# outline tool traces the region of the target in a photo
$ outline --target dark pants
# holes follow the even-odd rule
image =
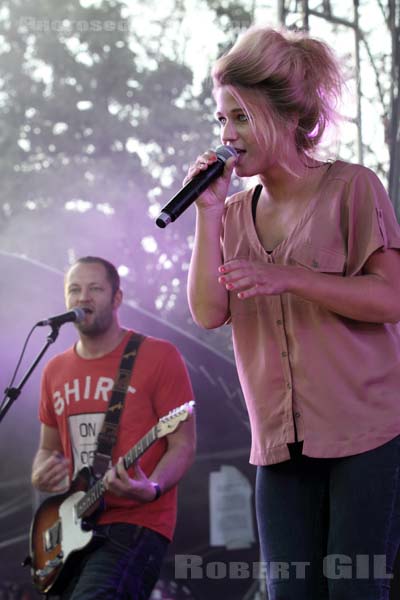
[[[151,530],[128,524],[111,524],[97,527],[94,540],[85,551],[79,553],[75,561],[71,576],[59,600],[146,600],[149,596],[158,579],[162,562],[168,548],[168,540],[163,536]]]
[[[317,459],[301,455],[301,444],[291,444],[291,460],[276,465],[257,467],[256,496],[257,516],[262,555],[267,576],[268,600],[388,600],[394,561],[400,545],[400,435],[389,442],[371,451],[348,457],[333,459]]]

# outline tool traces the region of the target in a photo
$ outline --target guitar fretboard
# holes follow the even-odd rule
[[[75,505],[76,514],[78,518],[82,518],[86,512],[94,506],[100,499],[105,492],[103,481],[101,478]],[[157,430],[155,425],[134,447],[129,450],[127,454],[123,458],[125,469],[128,469],[157,439]]]

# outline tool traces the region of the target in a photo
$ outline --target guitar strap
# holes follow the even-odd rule
[[[122,356],[117,375],[115,379],[107,411],[104,420],[103,425],[98,437],[96,450],[92,467],[96,478],[102,477],[108,468],[111,458],[112,449],[115,444],[117,437],[117,431],[124,404],[126,393],[128,389],[135,360],[140,345],[145,338],[143,334],[133,333],[129,338],[124,350]]]

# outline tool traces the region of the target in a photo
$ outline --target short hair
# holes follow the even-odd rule
[[[343,78],[337,61],[331,49],[324,42],[311,38],[304,32],[296,32],[283,29],[277,30],[266,27],[253,26],[240,36],[232,48],[216,61],[212,73],[214,90],[225,85],[247,115],[253,130],[259,142],[265,143],[273,151],[278,149],[278,141],[284,144],[283,136],[278,137],[279,125],[284,128],[297,117],[298,121],[294,134],[298,153],[306,155],[315,149],[322,137],[327,124],[337,118],[336,105],[341,93]],[[265,128],[260,132],[260,121],[265,123]],[[285,167],[283,154],[281,162]]]
[[[86,256],[78,259],[72,264],[69,270],[74,266],[78,264],[91,264],[95,263],[103,265],[106,271],[107,278],[111,285],[113,298],[120,287],[120,277],[118,272],[115,266],[109,261],[103,258],[95,256]]]

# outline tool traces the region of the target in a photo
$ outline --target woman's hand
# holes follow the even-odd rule
[[[222,207],[228,192],[228,190],[234,166],[236,162],[236,157],[231,157],[226,161],[223,174],[215,179],[207,188],[195,202],[199,209],[203,208]],[[203,171],[207,170],[209,166],[218,160],[215,152],[210,150],[198,156],[195,162],[189,168],[188,173],[183,182],[184,185]]]
[[[244,299],[260,295],[277,295],[289,291],[295,277],[300,276],[300,269],[292,266],[285,266],[268,263],[255,262],[244,259],[234,259],[219,267],[220,276],[218,280],[229,291],[237,292],[238,298]]]

